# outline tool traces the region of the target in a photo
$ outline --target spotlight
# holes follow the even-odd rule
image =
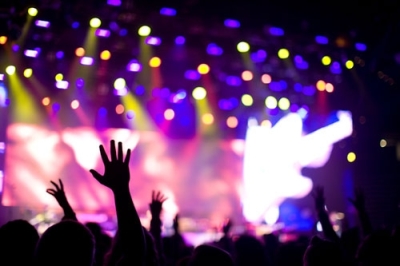
[[[90,21],[90,26],[93,28],[99,28],[101,25],[101,20],[98,18],[92,18]]]
[[[78,100],[73,100],[71,103],[71,108],[75,110],[75,109],[79,108],[79,104],[80,105]]]
[[[58,81],[62,81],[64,77],[63,78],[63,74],[59,73],[55,76],[55,80]]]
[[[0,44],[3,45],[7,42],[7,37],[5,36],[0,36]]]
[[[326,66],[331,64],[331,58],[328,56],[324,56],[321,61],[322,61],[322,64]]]
[[[42,103],[44,106],[48,106],[50,103],[50,98],[48,97],[46,97],[42,99]]]
[[[117,78],[114,83],[114,88],[117,90],[121,90],[125,88],[126,87],[126,83],[125,79],[121,78]]]
[[[286,59],[288,58],[290,54],[288,50],[284,48],[283,48],[279,50],[278,53],[278,57],[281,59]]]
[[[253,100],[252,96],[248,94],[244,94],[241,99],[243,105],[246,106],[251,106],[253,104]]]
[[[75,54],[77,57],[81,57],[85,55],[85,49],[81,47],[80,47],[75,50]]]
[[[23,72],[24,77],[29,78],[32,76],[33,72],[34,71],[30,68],[28,68],[24,70],[24,74]]]
[[[239,44],[238,42],[237,49],[238,51],[242,53],[248,52],[250,49],[250,45],[246,42],[240,42]]]
[[[13,75],[16,71],[16,67],[12,65],[9,66],[5,69],[7,70],[5,70],[8,75]]]
[[[149,63],[150,67],[156,68],[160,66],[161,64],[161,59],[157,57],[154,57],[150,59]]]
[[[345,64],[347,69],[352,69],[354,66],[354,62],[350,60],[348,60],[348,62],[347,60]]]
[[[210,70],[210,67],[206,64],[200,64],[197,69],[199,73],[205,75],[203,74],[208,74]]]
[[[28,14],[33,17],[34,17],[38,14],[38,10],[35,8],[32,7],[28,9]]]
[[[202,87],[197,87],[193,90],[192,94],[193,98],[197,100],[201,100],[205,98],[207,94],[206,90]]]
[[[247,70],[243,72],[242,75],[241,74],[243,80],[246,81],[251,81],[253,78],[253,73],[250,71]]]
[[[111,58],[111,54],[110,51],[106,50],[105,50],[101,52],[100,56],[101,60],[105,60],[105,61],[110,59]]]
[[[151,28],[148,26],[143,26],[139,28],[138,32],[139,36],[143,36],[144,37],[149,36],[151,32]]]
[[[266,107],[270,109],[274,109],[276,108],[278,104],[276,98],[272,96],[268,96],[265,101],[265,103]]]
[[[284,97],[280,99],[278,103],[279,108],[282,110],[288,110],[290,107],[290,101],[286,98]]]

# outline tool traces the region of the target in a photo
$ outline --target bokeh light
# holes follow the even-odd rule
[[[97,28],[101,26],[101,20],[98,18],[92,18],[90,21],[90,26],[93,28]]]
[[[317,80],[316,87],[319,91],[324,91],[326,86],[326,84],[323,80],[319,80],[318,82]]]
[[[261,123],[261,126],[264,127],[266,127],[271,128],[272,126],[272,124],[270,120],[266,119],[267,120],[263,120]]]
[[[252,96],[248,94],[244,94],[241,98],[241,101],[244,106],[251,106],[253,103],[253,98]]]
[[[116,113],[119,114],[123,114],[125,110],[124,106],[122,104],[118,104],[115,109]]]
[[[352,69],[354,66],[354,62],[351,60],[347,60],[349,61],[346,61],[345,65],[347,69]]]
[[[16,70],[16,67],[12,65],[8,66],[7,66],[5,70],[8,75],[12,75],[15,74]]]
[[[288,110],[290,107],[290,103],[289,99],[288,99],[284,97],[280,99],[278,103],[279,108],[282,110]]]
[[[111,54],[110,51],[106,50],[105,50],[101,52],[100,57],[101,60],[109,60],[111,58]]]
[[[242,75],[242,79],[245,81],[251,81],[253,78],[253,73],[251,71],[245,70],[247,71],[243,71],[241,77]]]
[[[50,103],[50,98],[49,97],[45,97],[42,99],[42,103],[44,106],[48,106]]]
[[[277,107],[278,103],[275,97],[271,96],[268,96],[265,101],[265,104],[267,108],[271,109],[275,109]]]
[[[164,118],[167,120],[171,120],[175,117],[175,113],[174,110],[170,109],[168,109],[164,111]]]
[[[325,88],[325,89],[328,93],[332,93],[334,91],[334,87],[333,84],[329,83],[326,83]]]
[[[85,49],[81,47],[77,48],[75,51],[75,55],[79,57],[81,57],[85,55]]]
[[[28,14],[33,17],[34,17],[38,14],[38,10],[35,8],[32,7],[28,9]]]
[[[268,74],[263,74],[261,78],[262,83],[266,84],[270,84],[272,80],[271,76]]]
[[[238,51],[242,53],[248,52],[250,49],[250,45],[246,42],[240,42],[239,44],[238,42],[237,49]]]
[[[121,90],[125,88],[126,87],[126,83],[125,79],[121,78],[117,78],[114,83],[114,88],[117,90]]]
[[[193,90],[192,94],[193,98],[197,100],[201,100],[205,98],[207,94],[206,90],[202,87],[197,87]]]
[[[55,80],[58,81],[62,81],[64,77],[63,74],[59,73],[57,75],[56,73]]]
[[[80,103],[79,102],[78,100],[73,100],[71,103],[71,108],[75,110],[75,109],[79,108]]]
[[[6,43],[8,38],[6,37],[8,36],[0,36],[0,44],[3,45]]]
[[[332,61],[330,57],[328,56],[324,56],[321,61],[323,65],[327,66],[331,64]]]
[[[380,147],[383,148],[387,146],[387,141],[385,139],[381,139],[380,142]]]
[[[197,69],[200,74],[204,75],[209,73],[210,69],[210,67],[206,64],[200,64]]]
[[[151,28],[148,26],[141,26],[138,31],[139,36],[143,36],[144,37],[149,36],[151,32]]]
[[[347,158],[348,162],[352,163],[353,162],[356,160],[356,154],[353,152],[349,152],[347,156]]]
[[[24,77],[29,78],[32,76],[33,72],[34,71],[30,68],[28,68],[24,70],[24,74],[23,72]]]
[[[229,128],[236,128],[238,124],[238,119],[236,117],[232,116],[231,116],[227,118],[226,123]]]
[[[278,57],[281,59],[287,59],[290,55],[289,51],[287,49],[283,48],[279,50],[278,53]]]
[[[212,114],[208,113],[207,113],[203,115],[202,118],[202,122],[207,125],[211,125],[214,121],[214,116]]]
[[[161,64],[161,59],[158,57],[154,57],[152,58],[151,58],[149,62],[149,66],[155,68],[159,67]]]

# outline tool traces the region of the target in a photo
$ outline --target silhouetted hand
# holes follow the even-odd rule
[[[108,157],[106,153],[103,145],[99,145],[101,157],[104,165],[105,170],[103,175],[92,169],[90,171],[94,178],[101,184],[109,188],[114,192],[123,189],[129,188],[130,173],[129,168],[129,163],[131,152],[128,148],[125,159],[123,157],[123,150],[122,143],[118,141],[118,153],[117,153],[114,140],[111,140],[110,144],[111,148],[110,149],[111,161]]]
[[[179,214],[176,214],[176,215],[173,221],[173,226],[175,234],[179,234],[180,233],[179,228]]]
[[[50,181],[53,185],[55,188],[56,189],[48,188],[50,189],[46,189],[46,192],[54,197],[57,201],[59,205],[63,208],[69,206],[69,204],[65,194],[64,187],[61,179],[59,179],[59,185],[52,181]]]
[[[159,191],[158,192],[152,191],[152,202],[149,204],[151,213],[153,217],[159,217],[161,213],[163,204],[167,199],[168,198]]]
[[[365,209],[365,199],[363,191],[361,189],[357,189],[357,187],[354,191],[354,195],[355,195],[354,199],[350,198],[348,198],[349,202],[358,210],[356,211],[364,211]]]
[[[316,208],[319,211],[324,211],[325,209],[325,205],[324,188],[321,186],[316,186],[314,190],[313,191],[312,196],[313,196]]]
[[[223,224],[222,230],[224,234],[224,235],[228,235],[233,224],[231,219],[228,219],[224,225]]]

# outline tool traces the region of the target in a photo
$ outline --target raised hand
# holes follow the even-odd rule
[[[152,216],[156,216],[159,217],[161,213],[163,204],[168,198],[159,191],[158,192],[152,191],[152,200],[150,204],[149,205]]]
[[[316,186],[314,190],[313,191],[312,196],[313,196],[316,208],[319,211],[324,211],[325,209],[325,205],[324,188],[321,186]]]
[[[63,184],[61,179],[59,179],[59,185],[56,183],[52,181],[50,181],[54,187],[54,189],[52,188],[46,189],[46,192],[54,197],[57,201],[59,205],[63,208],[69,205],[68,201],[66,197]]]
[[[222,232],[223,230],[224,235],[228,235],[233,224],[231,219],[228,219],[224,224],[222,228]]]
[[[100,183],[105,186],[109,188],[114,192],[123,189],[129,188],[130,173],[129,168],[129,162],[131,153],[131,149],[128,149],[124,160],[122,143],[118,141],[118,151],[116,150],[115,141],[111,139],[110,145],[111,147],[110,149],[111,161],[108,157],[106,153],[103,145],[99,145],[101,157],[104,165],[105,170],[103,175],[92,169],[90,171],[94,178]]]
[[[362,190],[358,188],[357,190],[357,187],[354,191],[354,195],[355,195],[354,199],[352,198],[348,198],[349,202],[359,211],[364,211],[365,209],[365,199],[364,194]]]
[[[176,214],[176,215],[173,221],[173,225],[174,231],[176,235],[180,233],[179,228],[179,214]]]

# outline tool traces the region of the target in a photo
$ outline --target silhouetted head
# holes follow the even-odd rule
[[[81,266],[91,266],[93,262],[95,242],[92,233],[83,225],[74,221],[63,221],[48,228],[40,239],[37,247],[35,257],[36,265],[45,266],[55,265],[64,266],[70,265]]]
[[[91,232],[95,238],[103,234],[101,226],[97,223],[93,222],[89,222],[84,225],[91,231]]]
[[[15,220],[7,223],[0,228],[0,265],[31,265],[32,263],[34,252],[39,236],[35,228],[25,220]]]
[[[242,235],[236,240],[234,244],[235,254],[235,259],[238,265],[255,265],[253,266],[260,265],[268,265],[267,254],[264,245],[256,238],[252,236],[246,235]]]
[[[196,248],[195,249],[187,265],[192,266],[232,266],[235,264],[234,263],[230,255],[226,252],[219,248],[213,246],[207,245],[201,245]]]
[[[146,228],[143,228],[143,232],[145,237],[147,250],[146,259],[146,265],[150,266],[155,265],[159,265],[159,255],[156,248],[154,239],[152,235],[148,232]]]
[[[361,243],[359,248],[357,252],[357,259],[361,265],[391,265],[392,261],[392,248],[391,250],[392,243],[392,239],[389,231],[383,230],[379,230],[366,237]]]
[[[305,266],[333,266],[342,265],[342,256],[341,251],[339,245],[330,241],[324,240],[316,236],[312,238],[312,239],[304,255],[303,264]]]

